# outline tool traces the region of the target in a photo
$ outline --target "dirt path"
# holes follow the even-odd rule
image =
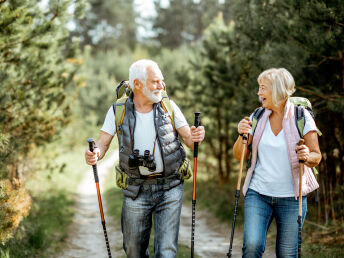
[[[69,231],[70,233],[65,245],[64,252],[58,257],[71,258],[77,258],[98,257],[96,258],[108,257],[100,216],[96,189],[94,180],[93,171],[90,169],[85,175],[78,188],[78,195],[76,207],[76,212],[71,226]],[[124,253],[122,250],[122,234],[120,230],[112,224],[112,220],[105,215],[106,226],[112,254],[112,257],[123,257]],[[98,172],[101,192],[104,188],[105,176],[118,157],[118,153],[116,152],[109,158],[99,163],[98,168]],[[104,213],[106,214],[107,207],[105,199],[102,194],[102,198]]]
[[[58,257],[71,258],[92,258],[90,257],[104,258],[108,257],[102,228],[100,218],[98,202],[94,179],[92,170],[88,170],[78,188],[78,196],[76,206],[76,212],[69,230],[70,233],[62,252]],[[195,252],[200,257],[214,258],[219,257],[225,257],[228,250],[230,227],[227,225],[210,216],[209,212],[196,210],[195,243]],[[110,242],[112,257],[125,257],[122,247],[122,234],[120,230],[120,225],[114,225],[115,221],[107,216],[105,216],[108,235]],[[183,206],[182,211],[179,238],[179,242],[190,247],[191,229],[191,221],[192,213],[191,208],[187,206]],[[118,158],[118,152],[116,152],[109,158],[99,163],[98,170],[101,192],[104,188],[104,184],[106,175]],[[241,257],[242,237],[242,232],[236,231],[236,235],[233,246],[232,258]],[[268,246],[264,257],[274,257],[272,250]],[[103,197],[104,212],[106,213],[107,207],[105,198]]]
[[[196,206],[195,240],[195,251],[198,256],[204,258],[216,258],[218,257],[225,258],[229,248],[229,241],[231,229],[228,225],[220,222],[215,218],[211,216],[209,212],[205,211],[198,211]],[[190,247],[191,245],[191,228],[192,208],[184,205],[182,209],[180,233],[179,234],[179,242]],[[234,258],[242,257],[242,232],[236,229],[233,243],[232,256]],[[267,246],[263,258],[273,258],[275,255],[272,246]]]

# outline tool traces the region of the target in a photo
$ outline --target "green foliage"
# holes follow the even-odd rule
[[[67,100],[66,88],[73,83],[73,77],[77,67],[66,59],[74,57],[73,49],[67,50],[65,44],[68,38],[68,31],[63,25],[67,23],[69,1],[51,1],[44,12],[35,1],[12,1],[3,3],[0,7],[2,13],[1,17],[0,52],[0,76],[2,84],[0,91],[0,108],[1,134],[7,137],[9,149],[1,149],[0,161],[2,165],[10,164],[29,151],[31,144],[41,145],[51,140],[68,121],[70,110]],[[8,177],[4,171],[0,177]],[[5,144],[2,139],[1,145]]]
[[[48,257],[42,254],[42,251],[46,250],[54,241],[55,243],[63,241],[66,237],[66,229],[71,222],[73,216],[73,212],[71,208],[73,204],[73,196],[64,192],[57,193],[57,192],[52,195],[48,195],[35,198],[30,214],[20,225],[14,238],[10,239],[5,245],[0,245],[0,250],[9,254],[9,257]]]
[[[201,43],[201,50],[197,51],[196,57],[191,61],[189,70],[180,72],[180,81],[186,82],[190,86],[185,88],[185,108],[203,110],[203,121],[207,129],[206,145],[210,147],[212,156],[218,160],[218,169],[221,177],[221,159],[220,154],[225,155],[226,168],[230,168],[228,152],[236,135],[236,125],[241,118],[250,114],[258,105],[256,94],[257,88],[257,77],[264,70],[273,67],[286,67],[293,75],[297,85],[297,91],[295,95],[307,97],[311,100],[316,114],[316,121],[319,129],[325,133],[320,139],[320,146],[324,156],[324,161],[321,165],[321,170],[326,172],[326,178],[319,178],[325,181],[325,188],[332,184],[335,189],[336,183],[344,184],[344,173],[335,172],[343,169],[344,145],[343,135],[344,127],[343,121],[344,115],[343,111],[344,100],[343,47],[344,43],[343,31],[344,7],[340,1],[325,2],[321,1],[267,1],[257,0],[245,2],[232,2],[230,6],[233,14],[232,20],[229,25],[225,25],[219,18],[207,30]]]
[[[260,72],[271,67],[285,67],[292,73],[295,79],[297,92],[293,95],[308,97],[312,103],[316,116],[317,125],[324,135],[319,138],[320,148],[323,154],[323,160],[320,166],[320,185],[326,189],[321,196],[322,205],[325,212],[321,215],[326,218],[330,213],[333,220],[337,215],[341,216],[336,207],[330,211],[326,208],[334,197],[331,189],[335,189],[337,184],[344,185],[344,141],[343,136],[344,126],[342,122],[344,118],[343,106],[344,102],[344,60],[343,56],[344,36],[344,7],[341,1],[289,1],[287,5],[286,1],[272,1],[268,2],[256,0],[246,4],[234,5],[236,34],[241,47],[250,54],[251,58],[247,60],[247,66],[251,66],[247,79],[243,81],[248,83],[249,89],[253,91],[256,87],[255,79]],[[250,106],[252,111],[254,106]]]
[[[67,44],[69,32],[66,27],[67,22],[74,14],[67,10],[71,5],[80,13],[83,1],[50,1],[46,3],[33,1],[0,1],[0,8],[1,13],[0,22],[0,79],[2,84],[0,90],[0,180],[11,179],[10,183],[15,187],[14,191],[20,192],[22,184],[21,178],[29,169],[20,164],[35,146],[41,146],[54,139],[60,133],[62,128],[69,122],[70,108],[67,101],[69,88],[78,86],[73,80],[78,66],[79,61],[75,58],[77,54],[77,44]],[[7,220],[0,221],[0,227],[8,220],[16,222],[12,224],[11,232],[18,226],[19,222],[26,214],[29,207],[19,200],[14,198],[12,202],[6,202],[0,198],[0,210],[6,211]],[[17,212],[16,207],[20,208],[22,204],[26,207]],[[7,186],[7,195],[11,190],[13,186]]]
[[[178,104],[182,100],[181,97],[185,98],[183,91],[180,91],[179,85],[184,85],[181,87],[187,87],[187,83],[183,81],[180,81],[180,77],[178,74],[180,70],[185,71],[190,68],[188,63],[193,55],[193,50],[184,45],[176,49],[171,50],[166,48],[164,48],[158,53],[151,58],[157,62],[163,74],[165,83],[166,83],[167,91],[168,95]]]
[[[238,60],[235,45],[233,26],[226,26],[221,18],[217,18],[211,26],[205,31],[203,40],[201,45],[196,52],[195,57],[191,59],[189,68],[181,70],[178,74],[180,83],[178,89],[180,93],[179,97],[182,98],[181,105],[184,110],[189,113],[197,110],[201,112],[201,119],[203,124],[206,128],[207,136],[205,143],[204,151],[217,160],[217,169],[220,180],[225,181],[229,179],[229,174],[232,169],[230,154],[231,152],[231,147],[234,143],[235,132],[233,122],[240,118],[238,111],[242,108],[239,101],[241,92],[238,88],[238,82],[241,78],[240,69],[237,65]]]
[[[86,13],[85,17],[83,19],[75,21],[76,25],[72,35],[80,37],[82,46],[89,45],[93,46],[95,51],[102,50],[109,50],[115,48],[125,50],[127,46],[134,50],[136,43],[136,29],[137,25],[135,19],[137,15],[134,11],[133,5],[134,1],[132,0],[89,0],[87,4]]]
[[[79,181],[82,176],[89,168],[84,162],[82,154],[84,147],[79,147],[70,151],[66,151],[65,142],[60,141],[53,144],[50,144],[34,155],[40,157],[32,160],[34,164],[47,163],[46,159],[54,160],[54,164],[50,164],[54,168],[44,173],[32,175],[26,182],[26,187],[30,192],[33,198],[33,204],[31,207],[30,215],[21,222],[14,237],[5,244],[0,245],[0,258],[7,257],[2,255],[8,253],[8,257],[53,257],[67,238],[68,231],[68,227],[72,221],[74,212],[75,190]],[[63,172],[59,166],[54,166],[56,164],[65,164]]]
[[[97,126],[101,125],[104,121],[106,113],[113,103],[115,99],[115,90],[118,84],[123,80],[128,80],[130,66],[136,59],[147,58],[147,52],[138,45],[134,52],[127,49],[124,53],[120,50],[116,49],[105,51],[98,51],[92,55],[90,54],[91,50],[87,48],[84,55],[84,65],[80,70],[78,74],[79,77],[84,79],[84,83],[78,94],[78,101],[76,107],[82,109],[75,113],[78,114],[80,120],[87,119],[94,117]],[[86,126],[91,126],[91,124],[87,124]]]
[[[155,7],[157,14],[153,21],[153,28],[156,32],[155,39],[159,42],[161,46],[171,48],[176,48],[185,43],[194,42],[201,38],[203,31],[219,13],[223,9],[223,4],[220,4],[218,0],[203,0],[199,1],[187,0],[170,0],[167,7],[161,5],[161,1],[155,1]]]

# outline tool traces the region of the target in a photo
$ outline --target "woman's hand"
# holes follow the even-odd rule
[[[305,162],[309,159],[310,153],[310,152],[309,148],[305,145],[302,145],[298,146],[298,144],[296,148],[297,156],[298,160],[303,160]]]
[[[238,125],[238,133],[241,134],[249,134],[251,129],[252,123],[252,121],[250,121],[249,117],[246,117],[240,121]]]

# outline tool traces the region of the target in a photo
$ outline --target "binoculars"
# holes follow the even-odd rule
[[[128,166],[129,164],[129,169],[136,169],[140,166],[142,166],[147,167],[150,172],[154,172],[156,169],[156,163],[153,155],[151,155],[149,150],[146,150],[145,149],[143,157],[142,155],[139,155],[139,150],[137,149],[135,149],[132,154],[129,155]]]

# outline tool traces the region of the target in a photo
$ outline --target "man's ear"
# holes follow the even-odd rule
[[[134,85],[134,90],[135,88],[139,90],[142,89],[143,85],[143,83],[138,79],[136,79],[133,81]]]

